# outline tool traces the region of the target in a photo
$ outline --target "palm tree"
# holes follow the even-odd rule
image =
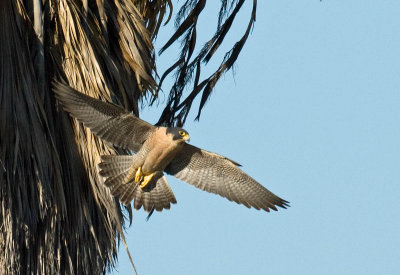
[[[245,0],[221,0],[218,23],[214,34],[195,55],[196,31],[200,15],[206,4],[205,0],[185,0],[176,15],[176,31],[162,48],[160,54],[179,39],[182,44],[177,61],[159,77],[156,68],[153,44],[162,24],[169,23],[173,13],[172,0],[116,0],[112,1],[96,0],[2,0],[0,4],[0,224],[0,274],[93,274],[104,273],[113,267],[117,256],[117,247],[121,239],[125,243],[123,230],[127,214],[131,222],[131,207],[122,207],[103,184],[97,169],[100,155],[126,153],[100,140],[61,110],[51,91],[51,81],[56,79],[67,81],[71,86],[91,96],[116,103],[138,115],[140,102],[151,104],[155,102],[164,80],[170,74],[174,74],[174,81],[158,125],[184,124],[195,98],[201,96],[197,120],[205,103],[221,75],[232,67],[248,36],[255,19],[256,0],[252,2],[253,8],[246,31],[238,42],[225,55],[219,67],[209,76],[202,79],[200,75],[201,67],[211,59],[219,48]],[[192,88],[188,96],[184,97],[183,92],[190,84]]]

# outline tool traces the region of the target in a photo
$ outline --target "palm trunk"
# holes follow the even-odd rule
[[[143,97],[149,96],[155,101],[159,87],[154,79],[156,75],[153,42],[169,9],[172,13],[170,1],[98,0],[0,0],[0,222],[0,274],[97,274],[105,272],[114,266],[119,238],[124,240],[123,229],[124,221],[123,208],[104,185],[97,168],[101,155],[125,153],[103,142],[61,110],[51,92],[51,80],[63,79],[76,89],[91,96],[116,103],[139,115],[139,103]],[[181,62],[166,73],[177,70],[177,77],[171,91],[169,100],[159,123],[166,124],[184,122],[194,99],[198,94],[203,94],[201,109],[220,75],[231,67],[248,36],[248,31],[222,62],[214,75],[199,82],[200,63],[211,58],[223,39],[243,1],[222,1],[220,13],[221,17],[216,33],[202,51],[192,59],[197,19],[206,1],[187,0],[178,14],[181,18],[186,17],[163,50],[184,34]],[[187,99],[181,99],[184,87],[189,84],[191,76],[195,78],[193,91]],[[249,23],[249,29],[255,20],[255,9]],[[131,210],[129,206],[126,211],[131,217]],[[232,4],[237,8],[227,9]]]

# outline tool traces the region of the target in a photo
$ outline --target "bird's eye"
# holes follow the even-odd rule
[[[180,131],[178,132],[180,136],[185,136],[185,132],[184,131]]]

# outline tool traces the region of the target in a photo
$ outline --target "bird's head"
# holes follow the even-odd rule
[[[190,141],[190,137],[188,132],[185,130],[181,128],[177,127],[169,127],[171,128],[167,128],[167,134],[171,134],[173,136],[173,140],[182,141]]]

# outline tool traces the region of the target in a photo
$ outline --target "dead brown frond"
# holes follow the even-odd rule
[[[97,2],[98,6],[86,6],[87,2],[59,0],[33,1],[34,5],[16,0],[1,1],[0,34],[2,38],[0,45],[1,83],[0,104],[1,108],[0,171],[1,216],[0,231],[0,262],[4,268],[0,273],[39,274],[99,274],[113,266],[117,251],[118,238],[123,236],[123,218],[120,205],[111,195],[98,175],[97,166],[101,154],[116,154],[115,149],[92,135],[88,130],[68,117],[66,113],[59,111],[51,90],[52,78],[64,79],[77,89],[95,97],[118,102],[138,114],[138,99],[147,93],[156,91],[154,56],[152,42],[141,15],[131,1]]]
[[[113,267],[117,256],[117,245],[120,238],[124,241],[123,229],[124,221],[121,206],[104,185],[97,168],[101,155],[125,153],[102,141],[62,111],[53,96],[51,84],[53,79],[65,80],[76,89],[91,96],[116,103],[139,115],[138,103],[142,97],[157,98],[158,87],[153,42],[162,24],[170,21],[173,7],[171,0],[140,1],[136,0],[91,1],[83,0],[0,0],[0,222],[0,274],[101,274]],[[255,0],[247,31],[226,55],[216,72],[204,80],[200,80],[200,65],[209,61],[222,43],[244,0],[221,1],[220,16],[216,33],[200,51],[197,55],[193,56],[196,43],[196,27],[199,15],[206,4],[206,0],[186,0],[177,15],[177,29],[162,51],[183,36],[183,45],[179,60],[161,77],[161,81],[174,70],[178,72],[160,123],[171,125],[180,119],[184,122],[196,96],[202,94],[199,113],[221,75],[232,67],[247,38],[255,18]],[[182,101],[183,88],[193,79],[193,91]]]

